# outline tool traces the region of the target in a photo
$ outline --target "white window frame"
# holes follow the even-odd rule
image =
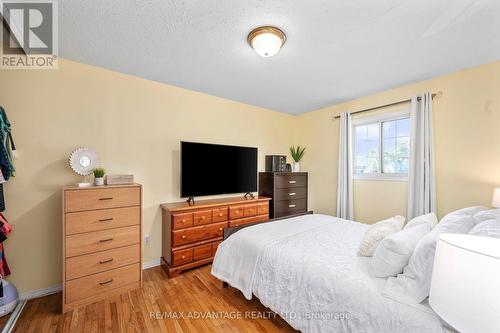
[[[368,117],[356,118],[352,119],[351,132],[352,151],[353,169],[353,179],[358,180],[368,180],[391,181],[408,181],[408,173],[383,173],[383,146],[382,127],[381,123],[389,121],[404,119],[410,117],[410,110],[402,110],[394,112],[385,113]],[[356,142],[355,127],[358,126],[365,125],[374,123],[380,123],[379,128],[379,173],[371,173],[359,174],[355,173],[356,159]]]

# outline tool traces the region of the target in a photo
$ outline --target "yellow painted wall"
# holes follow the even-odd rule
[[[13,272],[11,279],[21,292],[34,290],[60,284],[61,277],[61,187],[82,180],[68,167],[68,156],[75,147],[85,146],[95,149],[107,171],[114,174],[133,173],[137,182],[144,184],[144,234],[151,234],[151,245],[145,246],[143,260],[148,261],[161,257],[161,218],[160,203],[179,200],[179,140],[187,140],[259,147],[259,171],[264,169],[264,154],[286,153],[292,139],[295,117],[130,76],[61,59],[58,70],[24,71],[0,71],[0,105],[4,106],[13,125],[13,133],[20,157],[16,162],[17,176],[5,185],[7,207],[6,215],[15,229],[5,244],[7,258]],[[201,168],[211,161],[200,161]]]
[[[332,121],[332,117],[342,111],[362,109],[405,99],[424,91],[443,92],[443,97],[434,100],[434,116],[438,215],[442,215],[452,210],[476,204],[489,205],[494,187],[500,185],[500,61],[430,80],[408,85],[304,114],[298,117],[298,131],[297,142],[307,146],[307,152],[301,165],[310,173],[310,208],[322,213],[335,214],[336,206],[338,137],[339,121]],[[370,223],[390,215],[406,213],[406,184],[399,182],[363,181],[357,180],[354,185],[354,207],[356,220]]]

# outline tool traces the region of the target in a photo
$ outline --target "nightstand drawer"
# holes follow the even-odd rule
[[[66,248],[66,258],[86,254],[93,253],[134,244],[140,243],[140,226],[133,226],[129,227],[126,227],[100,231],[66,236],[65,242]]]
[[[67,213],[65,219],[66,227],[65,225],[66,235],[103,230],[140,224],[140,213],[141,215],[140,207],[136,207],[118,208],[102,210],[89,211],[81,212]]]
[[[257,204],[252,204],[254,205],[245,205],[244,208],[244,215],[245,217],[256,216],[257,214]]]
[[[140,187],[124,187],[122,188],[110,188],[75,190],[69,190],[65,192],[65,204],[66,212],[82,211],[98,209],[102,209],[132,206],[136,206],[140,205]]]
[[[66,280],[70,280],[97,273],[140,262],[140,244],[133,245],[121,248],[104,251],[92,254],[85,255],[69,258],[66,261]]]

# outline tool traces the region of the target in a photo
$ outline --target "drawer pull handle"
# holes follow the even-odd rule
[[[109,280],[101,282],[98,283],[101,285],[105,285],[110,283],[113,282],[113,279],[109,279]]]
[[[297,206],[295,204],[291,204],[290,206],[289,204],[289,208],[293,208]]]
[[[290,179],[289,184],[294,184],[297,182],[295,180],[291,180]]]
[[[262,207],[262,210],[265,211],[266,209],[266,207]]]
[[[234,212],[237,214],[239,214],[239,211],[237,210]]]
[[[182,219],[183,224],[185,222],[187,221],[184,219]]]
[[[202,216],[201,219],[204,220],[207,218],[204,216]]]
[[[185,259],[186,258],[184,254],[183,256],[182,254],[181,259]]]
[[[295,192],[291,192],[290,194],[289,192],[289,196],[294,196],[297,194]]]
[[[99,219],[99,222],[104,222],[111,221],[114,219],[112,218],[107,218],[105,219]]]
[[[221,213],[219,213],[219,217],[222,217],[224,215]]]
[[[99,261],[100,264],[103,264],[111,262],[115,259],[112,258],[108,259]]]
[[[223,231],[223,230],[222,226],[220,229],[219,227],[219,231]]]
[[[107,200],[111,200],[114,198],[112,197],[107,197],[103,198],[100,198],[98,199],[102,201]]]
[[[182,239],[186,239],[186,235],[182,235],[181,237]]]
[[[249,211],[250,213],[253,212],[253,209],[250,209]]]
[[[109,238],[107,239],[102,239],[98,241],[101,243],[108,242],[113,240],[113,238]]]

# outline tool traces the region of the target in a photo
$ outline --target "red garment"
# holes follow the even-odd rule
[[[1,228],[1,230],[5,235],[9,234],[12,230],[12,226],[8,223],[7,219],[4,217],[2,213],[0,213],[0,220],[3,224]]]

